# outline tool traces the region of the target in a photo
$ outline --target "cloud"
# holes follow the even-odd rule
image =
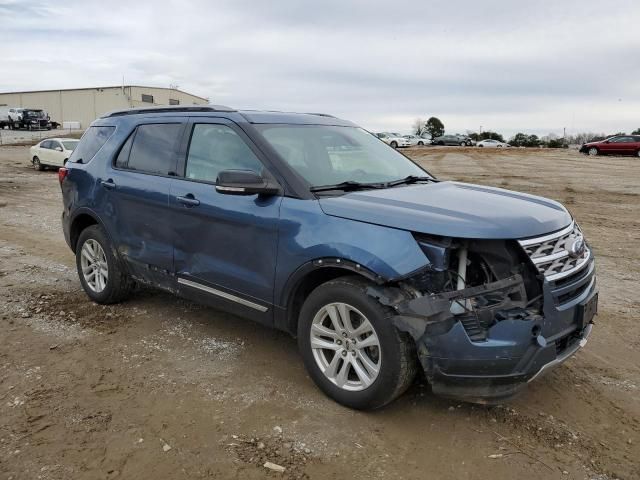
[[[321,2],[298,0],[251,1],[247,0],[137,2],[60,1],[46,0],[26,2],[0,0],[0,41],[4,47],[0,91],[82,87],[126,83],[166,86],[171,83],[211,100],[241,108],[323,111],[349,118],[370,129],[407,131],[416,117],[440,116],[449,131],[476,130],[481,125],[509,135],[521,130],[537,133],[562,132],[562,128],[610,131],[629,130],[640,126],[640,88],[636,80],[640,73],[640,62],[635,60],[640,43],[636,27],[640,22],[640,15],[634,1],[619,1],[603,10],[601,1],[585,0],[512,2],[508,1],[384,2],[328,0]]]

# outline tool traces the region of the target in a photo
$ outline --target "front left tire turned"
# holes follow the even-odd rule
[[[329,281],[319,286],[308,296],[301,309],[298,324],[298,344],[306,369],[318,387],[326,394],[339,403],[350,408],[365,410],[380,408],[400,396],[412,383],[417,371],[417,360],[414,340],[409,335],[396,329],[391,320],[395,311],[382,305],[374,298],[367,294],[366,290],[371,284],[361,277],[349,276]]]

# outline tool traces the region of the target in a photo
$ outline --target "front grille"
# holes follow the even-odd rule
[[[587,264],[591,256],[591,251],[585,243],[583,252],[577,256],[571,250],[572,245],[580,241],[584,242],[583,234],[576,223],[572,222],[569,226],[558,232],[544,236],[518,241],[532,261],[539,273],[543,274],[548,281],[557,281],[575,273]]]

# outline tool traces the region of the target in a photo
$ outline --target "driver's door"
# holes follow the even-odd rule
[[[215,182],[219,171],[230,169],[252,170],[262,174],[266,171],[260,153],[241,130],[233,122],[222,119],[199,119],[188,126],[188,138],[185,143],[184,165],[178,170],[179,177],[172,180],[170,190],[170,220],[173,232],[174,270],[178,279],[178,286],[182,294],[241,314],[267,324],[272,323],[273,288],[276,262],[279,214],[282,196],[243,196],[223,194],[216,191]]]

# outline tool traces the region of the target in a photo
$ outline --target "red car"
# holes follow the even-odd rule
[[[580,152],[590,155],[603,155],[607,154],[640,156],[640,135],[617,135],[601,141],[587,143],[582,145]]]

